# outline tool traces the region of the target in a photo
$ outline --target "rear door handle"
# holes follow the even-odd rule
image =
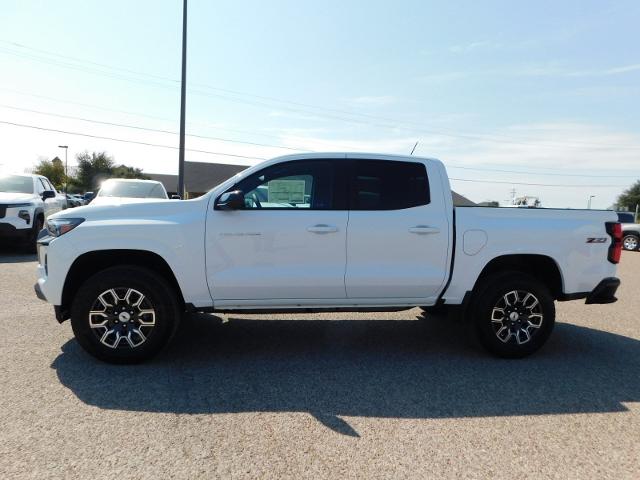
[[[419,225],[409,228],[409,232],[411,233],[420,234],[432,234],[439,233],[440,229],[439,228],[426,225]]]
[[[318,224],[307,228],[307,231],[314,233],[322,234],[329,233],[337,232],[338,228],[335,226],[324,224]]]

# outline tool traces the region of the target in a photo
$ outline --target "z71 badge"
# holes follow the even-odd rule
[[[587,238],[586,244],[587,243],[604,243],[608,240],[607,239],[606,237],[599,237],[595,238]]]

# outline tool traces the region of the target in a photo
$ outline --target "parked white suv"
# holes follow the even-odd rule
[[[481,344],[496,355],[519,358],[538,350],[550,336],[555,322],[554,301],[586,299],[586,303],[612,303],[620,281],[615,276],[621,252],[621,228],[613,211],[454,207],[446,169],[440,161],[426,158],[370,154],[329,153],[296,155],[273,159],[245,170],[197,199],[76,208],[53,216],[40,236],[37,295],[53,305],[59,322],[69,318],[79,345],[98,358],[119,363],[146,360],[168,343],[184,311],[221,312],[280,312],[402,310],[417,306],[461,309],[465,312]]]
[[[30,251],[35,251],[37,234],[43,228],[45,220],[48,216],[61,210],[66,207],[66,200],[63,194],[58,193],[55,188],[46,177],[38,175],[20,174],[13,175],[0,175],[0,238],[12,241],[17,241]]]

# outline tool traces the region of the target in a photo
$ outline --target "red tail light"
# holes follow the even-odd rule
[[[622,248],[622,227],[620,223],[614,222],[606,222],[606,229],[607,233],[611,236],[612,242],[609,248],[608,253],[608,260],[612,263],[617,264],[620,260]]]

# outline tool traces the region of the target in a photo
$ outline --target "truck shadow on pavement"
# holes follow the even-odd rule
[[[37,261],[37,255],[34,253],[25,253],[24,250],[19,247],[11,245],[0,243],[0,264],[7,263],[21,263]]]
[[[341,434],[353,436],[359,435],[341,416],[391,417],[416,419],[610,412],[626,411],[623,402],[640,402],[640,341],[631,338],[569,324],[559,324],[545,348],[530,358],[512,361],[492,358],[470,343],[463,325],[438,318],[411,320],[287,320],[233,319],[225,324],[214,316],[196,315],[185,320],[180,331],[167,351],[150,363],[134,366],[113,366],[96,361],[83,352],[74,340],[67,342],[52,365],[62,383],[84,403],[102,408],[133,411],[199,414],[250,412],[308,412],[324,425]]]

